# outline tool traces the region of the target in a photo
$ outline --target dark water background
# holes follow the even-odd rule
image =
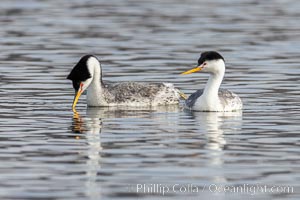
[[[299,106],[300,72],[299,64],[300,60],[300,1],[294,0],[261,1],[257,0],[214,0],[180,0],[130,1],[48,0],[2,0],[0,7],[0,193],[1,199],[117,199],[121,198],[136,199],[253,199],[299,199],[300,183],[300,142],[299,135],[300,110]],[[73,91],[71,84],[65,77],[82,55],[89,53],[96,54],[101,60],[106,81],[129,81],[171,82],[188,94],[204,86],[208,75],[199,73],[187,76],[179,76],[181,72],[195,65],[201,51],[218,50],[225,58],[228,70],[222,86],[239,94],[245,103],[243,113],[194,113],[184,112],[178,107],[166,107],[155,110],[119,110],[99,108],[87,109],[84,95],[78,105],[79,117],[72,118],[71,106]],[[214,186],[241,186],[245,184],[263,186],[293,186],[293,193],[259,192],[217,192]],[[200,188],[199,192],[169,192],[163,197],[161,193],[137,192],[137,184],[172,186],[178,184],[184,188],[191,184]]]

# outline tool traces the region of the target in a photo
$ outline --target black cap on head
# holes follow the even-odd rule
[[[67,77],[67,79],[72,80],[80,81],[84,81],[92,77],[91,76],[91,75],[89,71],[88,72],[87,62],[90,57],[95,57],[92,55],[84,55],[74,67],[70,73]]]
[[[72,80],[73,84],[73,89],[74,87],[75,91],[79,90],[80,84],[80,82],[84,81],[92,77],[89,71],[87,66],[87,62],[90,57],[95,57],[92,55],[84,55],[74,67],[70,73],[67,77],[67,79]]]
[[[214,60],[223,59],[221,60],[225,61],[224,59],[218,52],[214,51],[206,51],[208,52],[203,52],[198,60],[198,66],[199,66],[205,62],[205,61]]]

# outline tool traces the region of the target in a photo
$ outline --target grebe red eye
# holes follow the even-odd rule
[[[203,63],[203,65],[206,65],[208,63]]]
[[[83,92],[83,88],[84,84],[82,83],[80,83],[80,89],[79,87],[80,92]]]

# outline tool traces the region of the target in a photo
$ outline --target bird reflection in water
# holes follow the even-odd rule
[[[86,180],[85,187],[86,185],[85,191],[87,196],[91,199],[100,199],[101,195],[101,188],[97,181],[97,174],[101,167],[101,153],[102,149],[101,143],[101,139],[100,135],[102,126],[102,120],[98,116],[88,115],[85,118],[81,117],[79,113],[76,110],[73,115],[73,119],[72,132],[79,134],[74,138],[79,139],[85,139],[87,143],[87,148],[85,152],[79,152],[85,154],[88,158],[86,162]]]
[[[198,124],[201,129],[202,130],[206,132],[205,136],[207,140],[206,147],[207,149],[215,151],[222,151],[227,143],[225,137],[224,139],[224,134],[223,125],[230,126],[232,131],[234,131],[236,127],[237,129],[241,128],[242,120],[242,111],[238,111],[240,112],[191,112],[192,115],[195,120]]]
[[[101,169],[103,161],[103,141],[100,140],[104,138],[101,135],[101,130],[103,125],[102,121],[107,119],[126,118],[152,118],[151,112],[164,113],[175,112],[175,113],[179,112],[180,108],[176,105],[172,106],[165,106],[152,108],[146,107],[142,108],[135,108],[135,111],[131,108],[125,107],[107,108],[101,107],[88,107],[85,114],[83,118],[78,112],[74,112],[73,118],[72,131],[77,134],[75,139],[85,140],[87,144],[86,150],[84,152],[80,152],[81,156],[83,153],[87,158],[85,170],[87,180],[85,184],[86,188],[85,189],[86,195],[91,199],[101,199],[102,194],[101,189],[101,184],[99,181],[100,178],[99,173]],[[174,117],[172,117],[172,120],[163,118],[165,115],[157,114],[155,120],[159,126],[160,124],[163,131],[165,126],[170,127],[171,125],[166,126],[169,123],[174,124]],[[124,192],[128,192],[127,190]]]
[[[228,179],[226,179],[222,169],[224,166],[224,160],[223,156],[224,152],[224,148],[226,148],[228,138],[226,136],[234,134],[234,132],[242,128],[242,110],[237,112],[190,112],[194,119],[197,124],[198,122],[199,132],[204,132],[204,136],[205,144],[204,149],[208,149],[206,150],[208,161],[207,165],[211,167],[219,169],[217,174],[212,174],[212,182],[215,183],[226,184]],[[230,130],[230,132],[226,131]]]
[[[84,128],[84,122],[82,118],[79,113],[75,110],[73,114],[73,118],[72,131],[74,133],[80,133],[80,134],[85,132],[86,130],[86,128]],[[76,135],[75,139],[76,137],[76,139],[80,139],[80,135]]]

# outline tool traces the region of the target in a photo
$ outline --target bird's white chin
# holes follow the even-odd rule
[[[81,82],[82,86],[81,88],[82,92],[86,90],[90,85],[92,81],[92,78],[90,78],[86,80]]]

